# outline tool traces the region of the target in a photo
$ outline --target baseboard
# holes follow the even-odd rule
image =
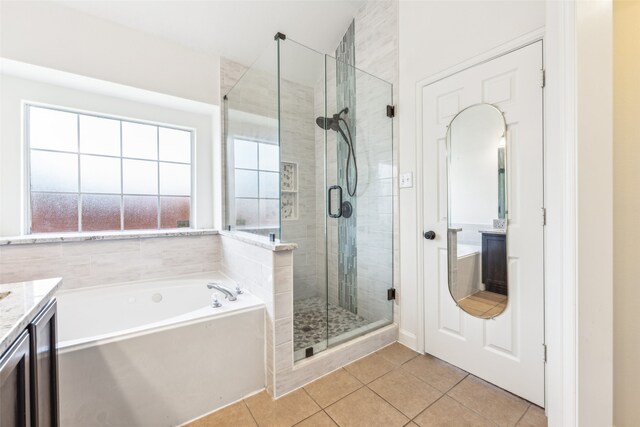
[[[402,344],[416,351],[418,351],[418,344],[416,335],[407,331],[403,329],[399,329],[399,337],[398,341]]]

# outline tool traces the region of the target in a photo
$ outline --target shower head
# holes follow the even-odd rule
[[[316,124],[321,128],[325,130],[332,130],[337,132],[341,130],[340,129],[339,120],[341,119],[341,115],[348,113],[348,108],[345,108],[336,114],[334,114],[332,118],[324,117],[316,117]]]
[[[316,120],[316,124],[321,128],[325,130],[330,130],[337,131],[339,130],[339,126],[338,121],[332,118],[322,117],[317,117]]]

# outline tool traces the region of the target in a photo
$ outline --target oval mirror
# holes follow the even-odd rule
[[[448,282],[451,295],[459,307],[469,314],[484,319],[492,318],[502,313],[506,308],[508,300],[507,243],[508,229],[507,225],[506,142],[506,125],[502,111],[490,104],[477,104],[463,110],[455,116],[448,127],[447,138],[448,226]]]

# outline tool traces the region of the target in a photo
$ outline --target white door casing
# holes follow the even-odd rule
[[[424,193],[423,220],[424,231],[435,230],[436,240],[424,240],[425,351],[539,405],[544,407],[544,302],[543,239],[543,106],[541,78],[543,42],[539,41],[505,55],[462,71],[424,87],[422,99],[423,189]],[[507,125],[507,180],[509,303],[504,313],[492,320],[483,320],[470,316],[457,307],[448,291],[447,254],[446,130],[451,119],[462,109],[477,103],[491,103],[504,112]]]

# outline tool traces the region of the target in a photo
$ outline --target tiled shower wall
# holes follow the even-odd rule
[[[314,91],[312,87],[295,82],[283,80],[280,90],[281,122],[281,134],[280,155],[281,161],[296,163],[298,172],[298,214],[297,219],[282,220],[282,240],[297,243],[298,247],[294,253],[294,280],[296,288],[295,297],[302,298],[324,295],[324,288],[317,288],[316,241],[317,228],[316,223],[316,162],[314,100]],[[277,110],[272,107],[277,101],[277,93],[267,90],[275,85],[275,69],[271,72],[261,72],[254,69],[242,77],[240,94],[235,87],[229,96],[234,98],[234,107],[259,116],[277,119]],[[227,93],[248,68],[222,57],[221,62],[221,93]],[[273,130],[269,129],[261,133],[256,133],[260,129],[252,123],[246,123],[239,127],[235,123],[234,134],[260,140],[275,140]],[[235,99],[240,95],[240,100]]]
[[[399,259],[398,242],[399,228],[396,214],[398,210],[397,167],[398,127],[394,124],[392,132],[394,144],[392,148],[387,132],[388,123],[383,111],[376,108],[383,108],[391,102],[387,91],[369,91],[356,87],[358,124],[357,132],[360,139],[367,138],[367,144],[356,143],[359,170],[358,223],[357,239],[358,255],[358,313],[371,320],[387,318],[389,313],[386,291],[390,281],[379,279],[392,277],[395,285],[399,284]],[[396,1],[367,2],[356,14],[354,22],[355,52],[355,66],[393,84],[393,104],[397,105],[398,79],[398,26],[398,6]],[[338,229],[336,220],[329,220],[327,232],[328,261],[328,297],[330,303],[338,305]],[[337,144],[336,135],[329,133],[327,144],[327,169],[329,180],[328,185],[332,185],[331,177],[336,177],[337,171],[335,148]],[[335,68],[330,61],[327,70],[327,106],[336,106],[336,83]],[[316,115],[323,115],[324,107],[316,96]],[[325,256],[324,246],[318,245],[317,257],[321,261]],[[393,242],[393,265],[380,261],[388,258]],[[317,148],[323,142],[324,136],[323,132],[316,132]],[[318,221],[324,221],[325,212],[318,210]],[[317,164],[317,175],[324,173],[323,165]],[[324,187],[318,190],[318,203],[323,196]],[[323,286],[325,278],[319,275],[319,286]],[[316,92],[323,90],[322,85],[316,85]],[[394,308],[396,317],[399,313],[397,304]],[[369,185],[376,190],[365,190]]]
[[[0,283],[5,283],[55,277],[63,277],[62,289],[79,288],[158,278],[162,278],[193,273],[219,270],[221,258],[218,235],[153,238],[136,238],[121,240],[26,244],[0,246]]]

